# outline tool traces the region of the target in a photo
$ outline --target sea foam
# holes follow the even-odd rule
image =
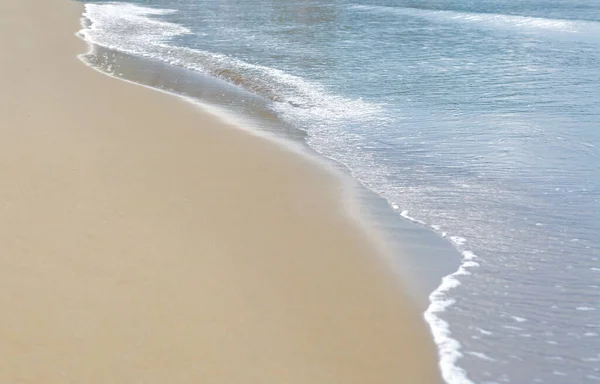
[[[439,352],[439,363],[443,378],[449,384],[474,384],[469,378],[465,370],[458,366],[457,362],[463,355],[460,342],[453,338],[449,323],[440,317],[456,301],[448,296],[448,292],[456,288],[462,284],[458,277],[471,274],[469,268],[478,267],[479,263],[473,261],[478,258],[471,250],[461,250],[462,259],[460,267],[453,273],[442,278],[441,284],[429,295],[430,304],[424,314],[425,319],[429,325]],[[442,236],[448,238],[459,250],[467,242],[462,236],[448,236],[438,224],[429,226]],[[421,225],[427,225],[424,221],[412,217],[406,209],[399,213],[404,218]],[[480,329],[481,334],[491,335],[493,333]],[[398,209],[397,203],[393,203],[392,208]],[[470,352],[471,356],[478,353]]]
[[[339,121],[367,121],[382,110],[380,106],[358,99],[351,99],[330,93],[321,85],[275,68],[250,63],[224,54],[175,45],[172,39],[192,33],[189,29],[180,25],[156,19],[158,17],[173,14],[177,10],[149,8],[125,3],[93,3],[86,4],[84,16],[88,21],[86,27],[79,34],[90,43],[121,52],[151,58],[218,78],[272,101],[272,107],[278,112],[293,119],[300,119],[307,122],[316,120]]]

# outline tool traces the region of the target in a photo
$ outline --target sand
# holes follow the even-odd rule
[[[278,383],[440,383],[434,348],[421,316],[406,298],[370,238],[343,211],[341,183],[313,163],[266,140],[248,134],[180,99],[105,76],[83,65],[75,56],[88,48],[75,36],[83,5],[65,0],[22,0],[0,2],[1,83],[0,98],[0,383]]]

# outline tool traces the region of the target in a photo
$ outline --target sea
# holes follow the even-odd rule
[[[424,315],[438,348],[440,369],[447,384],[494,383],[600,383],[600,0],[132,0],[123,2],[86,1],[80,36],[91,44],[91,51],[81,57],[86,63],[113,76],[177,94],[243,120],[254,129],[307,147],[314,155],[335,163],[374,197],[375,221],[401,223],[384,226],[413,263],[426,281]]]

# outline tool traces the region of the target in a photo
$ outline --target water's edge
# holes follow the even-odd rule
[[[598,234],[600,136],[598,99],[600,7],[585,0],[559,0],[551,4],[542,0],[465,2],[461,0],[355,0],[265,1],[178,0],[80,0],[86,3],[81,37],[97,46],[86,61],[109,75],[182,97],[240,128],[299,153],[339,175],[340,207],[360,227],[374,228],[373,241],[380,232],[399,282],[413,288],[440,351],[440,368],[448,384],[516,382],[562,383],[567,379],[580,382],[599,381],[598,354]]]
[[[462,242],[449,237],[446,233],[413,218],[354,178],[345,165],[316,151],[307,144],[307,132],[296,128],[278,118],[267,106],[267,102],[262,98],[223,80],[154,59],[121,52],[90,43],[79,32],[78,36],[88,43],[89,51],[78,57],[84,64],[108,76],[179,97],[228,122],[238,128],[264,138],[293,152],[305,156],[331,171],[332,175],[339,178],[344,186],[344,199],[349,217],[377,243],[384,244],[386,249],[382,254],[392,255],[392,267],[403,283],[408,286],[410,295],[423,310],[424,319],[431,329],[433,339],[438,347],[442,375],[447,382],[454,382],[458,379],[469,384],[465,371],[456,365],[456,361],[462,356],[459,342],[452,338],[449,324],[439,316],[454,302],[446,297],[447,292],[461,283],[454,276],[470,273],[466,269],[477,265],[474,254],[460,249]],[[85,28],[91,23],[84,18],[81,25]]]

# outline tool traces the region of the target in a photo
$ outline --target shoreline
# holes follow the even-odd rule
[[[2,6],[2,17],[19,22],[2,24],[3,37],[8,59],[0,60],[8,90],[0,100],[7,112],[2,115],[4,140],[0,145],[3,214],[0,259],[7,293],[0,300],[8,315],[1,320],[0,373],[1,381],[88,382],[163,381],[228,383],[241,380],[253,382],[325,383],[330,381],[389,383],[403,381],[440,382],[433,344],[421,318],[377,255],[373,245],[346,216],[339,202],[341,190],[332,175],[265,140],[246,133],[178,99],[93,72],[75,58],[83,46],[73,34],[83,5],[65,1],[51,5],[32,0]]]
[[[355,224],[371,238],[389,264],[423,313],[431,306],[430,295],[440,287],[442,279],[454,273],[460,266],[461,255],[443,235],[433,231],[422,223],[398,214],[396,207],[354,177],[349,167],[310,146],[307,141],[308,133],[287,123],[270,110],[261,97],[226,81],[152,58],[141,57],[117,51],[90,43],[78,32],[79,37],[89,45],[89,51],[78,56],[86,66],[107,76],[179,98],[251,135],[264,139],[310,162],[329,173],[344,186],[340,188],[345,202],[344,211]]]

